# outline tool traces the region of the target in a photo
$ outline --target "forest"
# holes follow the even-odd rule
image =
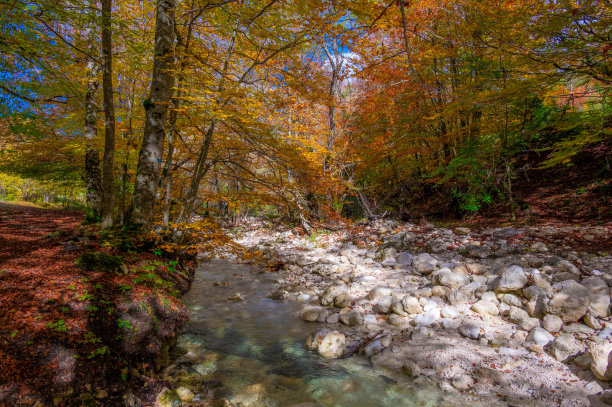
[[[528,207],[515,188],[529,171],[563,167],[584,169],[574,193],[589,201],[609,199],[611,110],[610,9],[608,2],[501,2],[492,4],[470,1],[440,3],[363,1],[175,2],[159,4],[123,1],[113,4],[15,1],[2,4],[1,100],[2,116],[1,191],[3,198],[86,207],[90,218],[110,225],[184,222],[195,214],[212,213],[228,217],[256,213],[313,224],[331,222],[336,216],[369,217],[386,213],[410,219],[426,215],[461,218],[497,206],[503,213],[516,214]],[[587,216],[609,217],[601,207]]]
[[[450,398],[460,406],[467,391],[486,405],[498,405],[476,392],[487,387],[467,363],[456,375],[421,374],[445,364],[419,361],[402,347],[403,362],[380,361],[398,342],[423,343],[424,356],[434,329],[455,332],[463,340],[488,346],[527,349],[527,355],[505,354],[528,367],[519,374],[544,380],[544,368],[570,375],[566,364],[577,363],[592,376],[579,376],[589,390],[568,405],[579,405],[594,394],[612,403],[607,383],[612,377],[612,334],[606,331],[610,318],[612,183],[612,3],[608,0],[196,0],[0,0],[0,297],[0,405],[264,405],[356,405],[411,378],[410,386],[424,386],[430,375],[438,388],[461,393]],[[234,304],[228,319],[242,320],[238,308],[254,313],[239,326],[264,324],[255,310],[280,300],[276,326],[292,326],[289,309],[307,324],[316,321],[341,329],[316,333],[305,345],[323,358],[369,357],[372,364],[405,372],[401,379],[374,381],[375,390],[355,386],[355,400],[340,399],[333,385],[313,388],[308,369],[324,369],[327,380],[338,380],[337,371],[285,344],[303,342],[299,333],[270,331],[285,348],[278,354],[243,331],[225,335],[216,301],[201,315],[204,298]],[[228,356],[239,357],[247,368],[275,371],[262,379],[250,378],[236,390],[227,381],[236,376]],[[554,389],[554,377],[525,386],[540,389],[542,405],[558,402],[574,388]],[[527,395],[514,380],[507,393],[496,387],[499,405],[527,405]],[[365,405],[421,405],[415,391]],[[247,265],[281,275],[273,288],[255,275],[243,281]],[[515,330],[501,343],[495,338],[510,320]],[[475,312],[486,326],[474,328],[464,316]],[[216,370],[233,373],[218,377],[206,366],[214,352]],[[470,354],[478,367],[496,356]],[[361,382],[370,376],[341,365]],[[294,390],[291,397],[271,392],[280,387]],[[213,337],[235,346],[215,348]],[[490,366],[519,366],[507,359]],[[275,291],[264,301],[257,296],[267,289]],[[277,383],[279,375],[300,383]],[[461,353],[463,345],[445,345]],[[542,353],[551,360],[534,362]],[[512,342],[520,330],[523,342]]]

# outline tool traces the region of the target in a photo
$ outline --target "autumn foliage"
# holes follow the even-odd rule
[[[112,223],[122,225],[138,214],[138,224],[186,224],[196,215],[235,219],[242,214],[264,214],[299,223],[329,225],[341,215],[373,216],[389,212],[417,218],[424,202],[435,201],[440,215],[462,215],[500,204],[511,214],[526,208],[514,186],[531,169],[577,165],[584,151],[598,151],[599,168],[583,185],[597,200],[609,195],[609,186],[596,184],[609,177],[611,56],[609,3],[594,1],[394,1],[231,1],[215,3],[196,0],[163,3],[117,2],[104,14],[98,1],[76,1],[70,8],[54,2],[18,2],[1,6],[1,100],[1,172],[70,189],[52,199],[80,201],[89,208],[93,222],[112,197]],[[113,163],[103,171],[85,167],[85,156],[96,158],[87,165],[99,165],[102,153]],[[164,15],[173,20],[175,29],[163,31]],[[157,115],[165,122],[154,127],[145,124]],[[112,73],[102,78],[110,57]],[[164,43],[164,57],[152,51]],[[157,102],[154,90],[170,100]],[[141,205],[154,208],[141,217]],[[116,135],[111,142],[107,122]],[[111,35],[103,45],[102,31]],[[524,161],[536,151],[538,158]],[[9,189],[1,178],[2,192]]]

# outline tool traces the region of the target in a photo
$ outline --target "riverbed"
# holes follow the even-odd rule
[[[267,296],[277,288],[280,276],[274,273],[263,273],[253,266],[216,258],[199,266],[191,289],[183,298],[191,313],[190,323],[178,339],[173,355],[174,361],[168,370],[183,387],[194,393],[191,402],[195,405],[211,401],[219,405],[262,406],[408,406],[423,406],[454,405],[448,394],[433,386],[419,381],[415,382],[398,372],[375,367],[363,356],[329,360],[305,348],[306,338],[317,328],[315,324],[302,321],[298,316],[302,305],[296,302],[272,300]]]

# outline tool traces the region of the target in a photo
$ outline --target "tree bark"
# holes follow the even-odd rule
[[[172,71],[174,67],[174,51],[175,33],[174,29],[175,15],[175,0],[158,0],[156,8],[156,22],[153,73],[149,97],[144,103],[146,114],[143,141],[139,156],[135,187],[128,223],[138,227],[148,227],[151,222],[156,193],[161,167],[161,158],[165,133],[165,124],[171,98],[173,94],[174,78]]]
[[[344,61],[343,57],[340,49],[331,49],[336,54],[332,55],[325,44],[323,44],[323,49],[329,61],[332,72],[328,96],[329,96],[328,116],[330,131],[327,145],[328,153],[324,162],[324,169],[328,169],[331,165],[333,154],[334,143],[336,135],[335,104],[337,83]]]
[[[97,129],[97,112],[96,95],[99,84],[98,75],[100,68],[99,64],[88,56],[86,63],[86,78],[87,82],[85,100],[85,117],[84,136],[86,144],[85,165],[85,178],[87,190],[86,195],[86,223],[94,223],[100,220],[102,205],[102,186],[99,154],[96,147]],[[85,37],[89,47],[88,52],[92,55],[95,51],[95,44],[94,35],[95,31],[90,23],[86,28]],[[93,9],[94,1],[92,1],[91,8]],[[92,10],[92,17],[94,13]]]
[[[109,228],[113,226],[114,222],[114,179],[113,168],[115,145],[115,117],[113,97],[112,62],[112,37],[111,16],[112,0],[102,0],[102,50],[104,58],[103,75],[103,93],[105,120],[105,145],[103,161],[103,192],[102,215],[102,228]]]

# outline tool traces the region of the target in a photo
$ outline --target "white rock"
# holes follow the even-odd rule
[[[539,287],[535,285],[532,285],[528,287],[524,289],[523,288],[522,294],[525,298],[530,299],[545,295],[545,292]],[[512,305],[514,304],[509,304]]]
[[[567,280],[553,285],[553,295],[546,305],[545,309],[547,313],[557,315],[565,322],[570,322],[577,321],[585,315],[588,310],[590,302],[590,291],[585,287],[572,280]]]
[[[548,314],[544,316],[543,321],[543,326],[547,331],[555,333],[560,331],[563,324],[563,322],[559,316],[555,315]]]
[[[495,293],[491,291],[487,291],[481,295],[481,299],[484,300],[486,300],[497,305],[499,304],[499,301]]]
[[[301,302],[305,302],[309,301],[312,297],[311,295],[302,293],[297,296],[297,300]]]
[[[500,315],[505,316],[507,316],[509,313],[511,308],[508,304],[502,303],[501,302],[498,306],[499,311]]]
[[[521,266],[514,265],[507,268],[502,274],[496,286],[496,292],[508,292],[518,290],[523,288],[527,282],[527,277]]]
[[[372,301],[376,301],[381,297],[390,295],[393,291],[393,289],[389,287],[380,286],[376,286],[368,293],[367,298]]]
[[[552,354],[558,361],[565,362],[571,357],[575,356],[581,352],[582,352],[584,348],[582,344],[578,341],[570,334],[562,334],[556,337],[552,345]]]
[[[378,321],[375,315],[373,314],[367,314],[363,316],[363,322],[365,325],[369,325],[373,324],[374,325],[378,324]]]
[[[416,266],[416,271],[424,275],[429,274],[434,271],[435,267],[433,264],[429,263],[417,263]]]
[[[554,340],[554,336],[544,329],[539,327],[535,327],[530,333],[526,339],[526,341],[533,343],[540,346],[545,346]]]
[[[432,308],[427,311],[421,314],[417,315],[414,319],[415,324],[423,326],[427,326],[432,324],[436,322],[440,317],[440,310],[437,308]]]
[[[376,281],[376,277],[369,275],[363,275],[356,280],[361,283],[366,283]]]
[[[612,340],[612,328],[605,328],[598,333],[598,337],[604,338],[607,339]]]
[[[377,302],[373,307],[373,311],[384,314],[388,312],[395,301],[393,297],[389,295],[388,296],[384,296],[379,298]]]
[[[438,304],[437,305],[436,301],[430,300],[423,307],[425,312],[429,311],[433,309],[437,308]]]
[[[589,309],[593,314],[601,317],[605,317],[609,315],[610,303],[610,296],[606,293],[598,293],[596,294],[592,294],[590,298]]]
[[[333,313],[329,315],[328,314],[326,321],[326,323],[331,324],[335,324],[339,322],[339,314],[337,313]]]
[[[469,283],[470,281],[469,277],[463,274],[453,272],[449,270],[445,270],[438,273],[437,278],[440,285],[445,286],[452,289],[456,289],[461,287]]]
[[[458,329],[461,324],[461,321],[457,319],[453,319],[443,318],[440,323],[442,327],[446,330],[453,330]]]
[[[583,318],[584,323],[589,327],[596,330],[600,330],[604,327],[602,325],[597,318],[590,313],[587,313]]]
[[[387,319],[390,325],[399,326],[405,325],[407,322],[408,324],[408,319],[404,316],[399,315],[394,313],[390,314],[389,314]]]
[[[459,310],[458,312],[455,308],[449,307],[443,307],[441,310],[441,316],[445,318],[451,318],[449,319],[456,318],[459,316]]]
[[[610,292],[607,283],[602,278],[590,277],[582,280],[581,284],[588,289],[591,293],[589,309],[597,316],[603,317],[608,315],[610,303]]]
[[[409,377],[414,378],[420,375],[421,374],[421,370],[419,366],[415,362],[411,361],[406,361],[403,366],[403,370]]]
[[[318,347],[318,353],[324,357],[333,358],[337,358],[343,355],[345,349],[345,345],[346,341],[345,335],[337,331],[333,331],[328,333],[321,341]]]
[[[404,311],[408,313],[409,314],[419,314],[423,312],[423,310],[417,298],[412,296],[406,296],[401,301]]]
[[[596,377],[600,380],[612,380],[612,370],[611,361],[612,342],[608,341],[604,341],[599,343],[594,344],[589,348],[588,353],[592,360],[591,366],[591,370]]]
[[[176,389],[176,392],[181,400],[181,401],[186,402],[191,402],[195,396],[193,392],[189,389],[181,386]]]
[[[502,302],[508,305],[513,306],[519,307],[523,305],[520,299],[516,296],[512,294],[504,294],[502,297]]]
[[[538,241],[532,244],[531,249],[534,252],[539,252],[541,253],[546,252],[548,251],[548,247],[543,243]]]
[[[463,336],[474,339],[478,339],[480,335],[480,332],[481,328],[477,325],[468,321],[460,326],[459,331]]]
[[[436,263],[437,265],[437,260],[427,253],[421,253],[412,260],[418,272],[425,274],[430,274],[435,268]]]
[[[536,318],[531,318],[527,312],[517,307],[511,306],[508,318],[513,322],[521,326],[524,330],[531,331],[535,327],[539,325],[539,322]],[[534,322],[534,320],[538,322]]]
[[[491,315],[495,316],[499,314],[499,311],[496,305],[486,300],[479,300],[473,305],[471,309],[478,313],[482,315]]]

